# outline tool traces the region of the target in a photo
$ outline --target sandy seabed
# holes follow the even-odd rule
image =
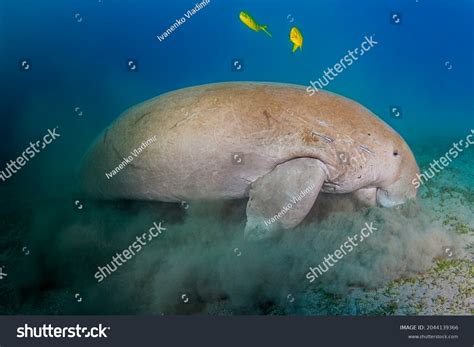
[[[0,208],[0,262],[9,276],[0,282],[0,314],[188,314],[199,313],[215,315],[249,314],[306,315],[424,315],[437,314],[470,315],[474,313],[473,287],[474,195],[473,191],[474,173],[472,166],[474,155],[473,151],[462,154],[448,167],[420,188],[417,202],[411,202],[399,209],[357,208],[342,197],[327,196],[317,201],[311,216],[297,230],[288,231],[273,239],[250,243],[243,240],[246,202],[173,204],[126,202],[102,203],[81,200],[81,210],[74,202],[73,192],[56,199],[34,200],[12,204],[3,193]],[[156,222],[162,221],[166,231],[99,284],[94,277],[98,266],[102,266]],[[305,277],[309,267],[320,263],[324,256],[338,248],[349,236],[359,232],[365,223],[373,222],[378,230],[312,284]],[[439,155],[441,149],[421,147],[419,153],[415,153],[422,168]]]

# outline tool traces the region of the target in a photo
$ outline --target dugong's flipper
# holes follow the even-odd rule
[[[324,164],[317,159],[309,158],[297,158],[278,165],[269,173],[257,180],[251,185],[247,207],[247,223],[245,229],[245,239],[250,240],[255,240],[267,237],[280,228],[286,229],[295,227],[303,220],[311,209],[326,178]]]

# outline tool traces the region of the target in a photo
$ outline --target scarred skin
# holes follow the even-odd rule
[[[251,184],[273,170],[277,165],[296,158],[315,158],[321,162],[326,176],[321,191],[329,193],[345,193],[367,188],[378,188],[360,191],[374,192],[379,205],[390,207],[416,196],[416,190],[411,181],[419,171],[413,154],[402,138],[384,122],[358,103],[337,95],[321,91],[312,96],[308,95],[303,87],[291,85],[263,83],[223,83],[205,85],[183,89],[162,95],[135,106],[127,111],[101,135],[86,156],[83,167],[83,180],[86,191],[94,197],[105,199],[132,199],[177,202],[199,200],[248,198]],[[157,140],[143,151],[126,167],[108,180],[105,175],[116,167],[136,148],[155,135]]]

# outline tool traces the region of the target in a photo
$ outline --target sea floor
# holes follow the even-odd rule
[[[247,314],[296,315],[474,315],[474,190],[474,148],[463,153],[450,165],[420,188],[418,202],[400,210],[391,211],[380,208],[335,213],[320,223],[311,221],[294,232],[290,232],[275,240],[249,244],[243,241],[243,229],[245,221],[245,201],[228,204],[217,203],[209,206],[193,203],[183,205],[139,203],[100,203],[81,201],[81,209],[75,202],[75,195],[45,200],[27,200],[20,204],[12,204],[3,193],[0,207],[0,265],[9,276],[0,281],[0,314],[200,314],[223,315]],[[380,230],[322,277],[318,285],[309,284],[304,277],[308,267],[318,262],[322,255],[335,249],[347,235],[359,230],[364,223],[373,221]],[[166,228],[164,232],[109,276],[99,283],[94,276],[99,266],[105,266],[115,254],[126,248],[155,222],[162,221]],[[422,169],[447,151],[445,147],[421,148],[414,153]]]
[[[351,288],[343,295],[335,294],[322,289],[310,290],[299,294],[298,301],[292,293],[284,305],[267,308],[265,313],[284,315],[290,314],[296,315],[474,315],[474,147],[468,152],[462,153],[452,165],[448,167],[421,187],[418,194],[418,201],[427,210],[431,211],[434,221],[442,225],[450,235],[454,235],[458,245],[439,245],[442,251],[439,256],[433,259],[432,265],[428,270],[412,276],[395,279],[378,288],[369,288],[357,287]],[[437,148],[425,147],[420,149],[417,158],[421,169],[428,167],[430,162],[443,154],[442,147]],[[227,308],[224,303],[208,306],[207,312],[213,314],[232,314],[232,310]]]

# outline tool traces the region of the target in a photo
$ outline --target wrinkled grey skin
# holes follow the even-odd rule
[[[303,220],[313,205],[320,191],[327,193],[343,193],[354,192],[354,196],[370,204],[392,207],[416,196],[416,188],[411,182],[419,170],[413,154],[405,142],[395,131],[365,108],[353,101],[331,93],[319,92],[310,97],[301,86],[264,83],[223,83],[192,87],[165,94],[140,104],[128,110],[101,135],[87,154],[83,164],[82,179],[86,192],[95,198],[106,199],[131,199],[176,202],[198,200],[233,199],[248,197],[246,236],[251,239],[269,236],[276,230],[293,228]],[[157,139],[110,179],[105,176],[117,167],[136,148],[153,136]],[[275,221],[270,223],[264,223],[276,215],[298,194],[309,186],[314,188]]]

